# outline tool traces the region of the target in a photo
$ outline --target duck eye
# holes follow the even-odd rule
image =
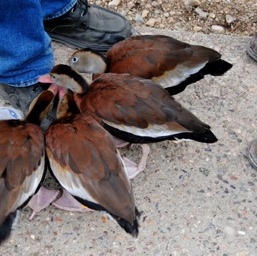
[[[73,57],[72,60],[73,62],[77,62],[78,61],[78,57]]]
[[[51,78],[55,79],[56,78],[55,75],[51,74]]]

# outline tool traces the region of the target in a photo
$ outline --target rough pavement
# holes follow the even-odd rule
[[[214,48],[222,53],[224,59],[235,65],[224,77],[208,77],[193,85],[188,86],[187,90],[176,96],[176,99],[189,109],[201,119],[211,125],[213,131],[220,140],[216,143],[210,145],[189,141],[179,143],[165,142],[151,145],[151,152],[146,170],[133,180],[133,185],[136,203],[142,214],[140,221],[140,231],[139,236],[136,240],[127,234],[112,220],[102,213],[98,212],[91,212],[87,214],[64,212],[51,206],[36,216],[33,221],[28,220],[31,210],[27,209],[22,211],[18,223],[9,240],[0,247],[0,255],[38,256],[43,255],[149,255],[196,256],[200,255],[247,256],[257,256],[257,171],[252,168],[246,156],[248,146],[251,140],[257,137],[257,80],[257,64],[246,55],[246,48],[249,43],[250,37],[229,36],[212,34],[206,35],[198,33],[179,32],[142,28],[137,30],[143,34],[163,34],[172,36],[190,43],[199,44]],[[56,63],[67,63],[68,57],[73,50],[59,44],[53,44],[57,59]],[[137,160],[140,153],[140,148],[136,146],[128,153],[132,159]]]

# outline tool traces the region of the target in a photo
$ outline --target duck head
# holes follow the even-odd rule
[[[61,87],[63,87],[77,93],[82,93],[87,91],[89,87],[89,86],[85,79],[73,69],[70,66],[62,64],[58,64],[60,65],[57,65],[51,70],[49,74],[40,77],[38,80],[43,83],[52,83]]]
[[[71,57],[69,58],[68,62],[70,66],[79,72],[84,73],[99,73],[97,74],[105,73],[107,69],[108,63],[108,62],[107,58],[103,55],[90,49],[91,48],[87,48],[85,49],[79,50],[73,53]]]

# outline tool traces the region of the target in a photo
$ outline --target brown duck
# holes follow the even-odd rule
[[[150,80],[132,76],[128,74],[112,74],[114,73],[103,74],[98,78],[89,86],[82,76],[70,67],[66,65],[56,65],[50,73],[50,81],[58,85],[69,89],[75,92],[74,97],[79,108],[82,113],[86,113],[92,116],[102,124],[105,129],[115,136],[123,140],[133,143],[148,143],[169,140],[179,140],[184,139],[207,143],[213,143],[217,141],[216,136],[210,131],[210,126],[202,122],[194,115],[184,108],[169,95],[169,93],[156,83]]]
[[[67,92],[63,96],[58,105],[57,112],[57,119],[50,125],[45,134],[46,142],[46,150],[52,172],[54,176],[60,184],[66,190],[62,196],[67,198],[61,198],[53,204],[56,206],[63,209],[73,210],[73,206],[72,199],[67,193],[69,193],[83,205],[94,210],[104,211],[110,214],[124,230],[133,236],[138,236],[138,219],[139,213],[135,206],[132,188],[123,163],[112,137],[95,119],[88,115],[81,115],[73,97],[73,93]],[[79,205],[75,202],[74,208],[79,208]]]
[[[12,226],[17,216],[17,211],[27,204],[30,199],[38,190],[45,174],[45,147],[43,130],[40,128],[40,124],[43,118],[50,112],[55,94],[51,87],[51,89],[44,91],[34,100],[28,113],[24,120],[4,120],[0,121],[0,199],[0,243],[10,236]]]
[[[69,89],[75,92],[74,97],[79,108],[82,113],[92,116],[108,131],[115,137],[127,142],[141,144],[143,151],[142,157],[138,166],[132,163],[132,167],[129,176],[134,177],[146,168],[146,162],[149,149],[145,143],[157,142],[167,140],[193,140],[206,143],[213,143],[217,141],[216,137],[211,131],[209,126],[201,121],[172,98],[167,91],[153,81],[132,76],[128,74],[103,74],[98,78],[89,86],[82,76],[70,67],[66,65],[58,65],[52,69],[50,75],[39,78],[41,82],[52,82]],[[130,160],[125,162],[130,165]]]
[[[74,52],[69,61],[69,65],[80,72],[87,73],[94,73],[93,80],[102,73],[128,73],[132,75],[152,80],[158,83],[168,90],[171,96],[181,92],[190,84],[201,80],[205,75],[220,76],[227,72],[233,65],[220,58],[221,54],[214,50],[203,46],[195,45],[191,45],[168,36],[160,35],[140,35],[131,37],[117,43],[109,49],[105,56],[90,49],[84,49]]]

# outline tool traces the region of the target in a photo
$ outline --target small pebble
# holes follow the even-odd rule
[[[216,17],[215,13],[210,13],[209,16],[210,18],[214,19]]]
[[[146,8],[149,9],[153,8],[152,7],[151,4],[146,4]]]
[[[142,18],[146,18],[148,16],[149,12],[148,10],[143,10],[142,12],[142,16],[141,14]]]
[[[150,26],[154,26],[156,22],[156,19],[152,18],[150,18],[146,23],[146,25]]]
[[[202,29],[202,27],[198,26],[194,26],[193,29],[195,32],[200,32]]]
[[[167,21],[169,23],[174,23],[175,21],[176,20],[172,17],[169,17]]]
[[[141,23],[145,22],[144,21],[144,20],[140,14],[136,14],[135,17],[135,21]]]
[[[184,4],[185,4],[187,10],[190,11],[194,8],[198,7],[199,5],[200,7],[200,3],[199,0],[184,0]]]
[[[157,1],[153,1],[152,4],[153,7],[157,7],[159,5]]]
[[[109,2],[108,6],[111,7],[116,7],[120,4],[121,0],[111,0],[113,1]]]
[[[200,7],[197,7],[194,11],[198,14],[200,18],[205,20],[206,18],[207,20],[208,14],[208,13],[203,11]]]
[[[128,2],[127,5],[128,10],[132,9],[134,7],[134,3],[132,2]]]
[[[243,235],[245,235],[247,233],[243,231],[238,231],[238,234]]]
[[[235,19],[230,15],[228,13],[225,18],[227,23],[229,24],[233,23]]]
[[[212,25],[211,28],[213,32],[221,33],[224,32],[224,28],[222,26],[216,25]]]

